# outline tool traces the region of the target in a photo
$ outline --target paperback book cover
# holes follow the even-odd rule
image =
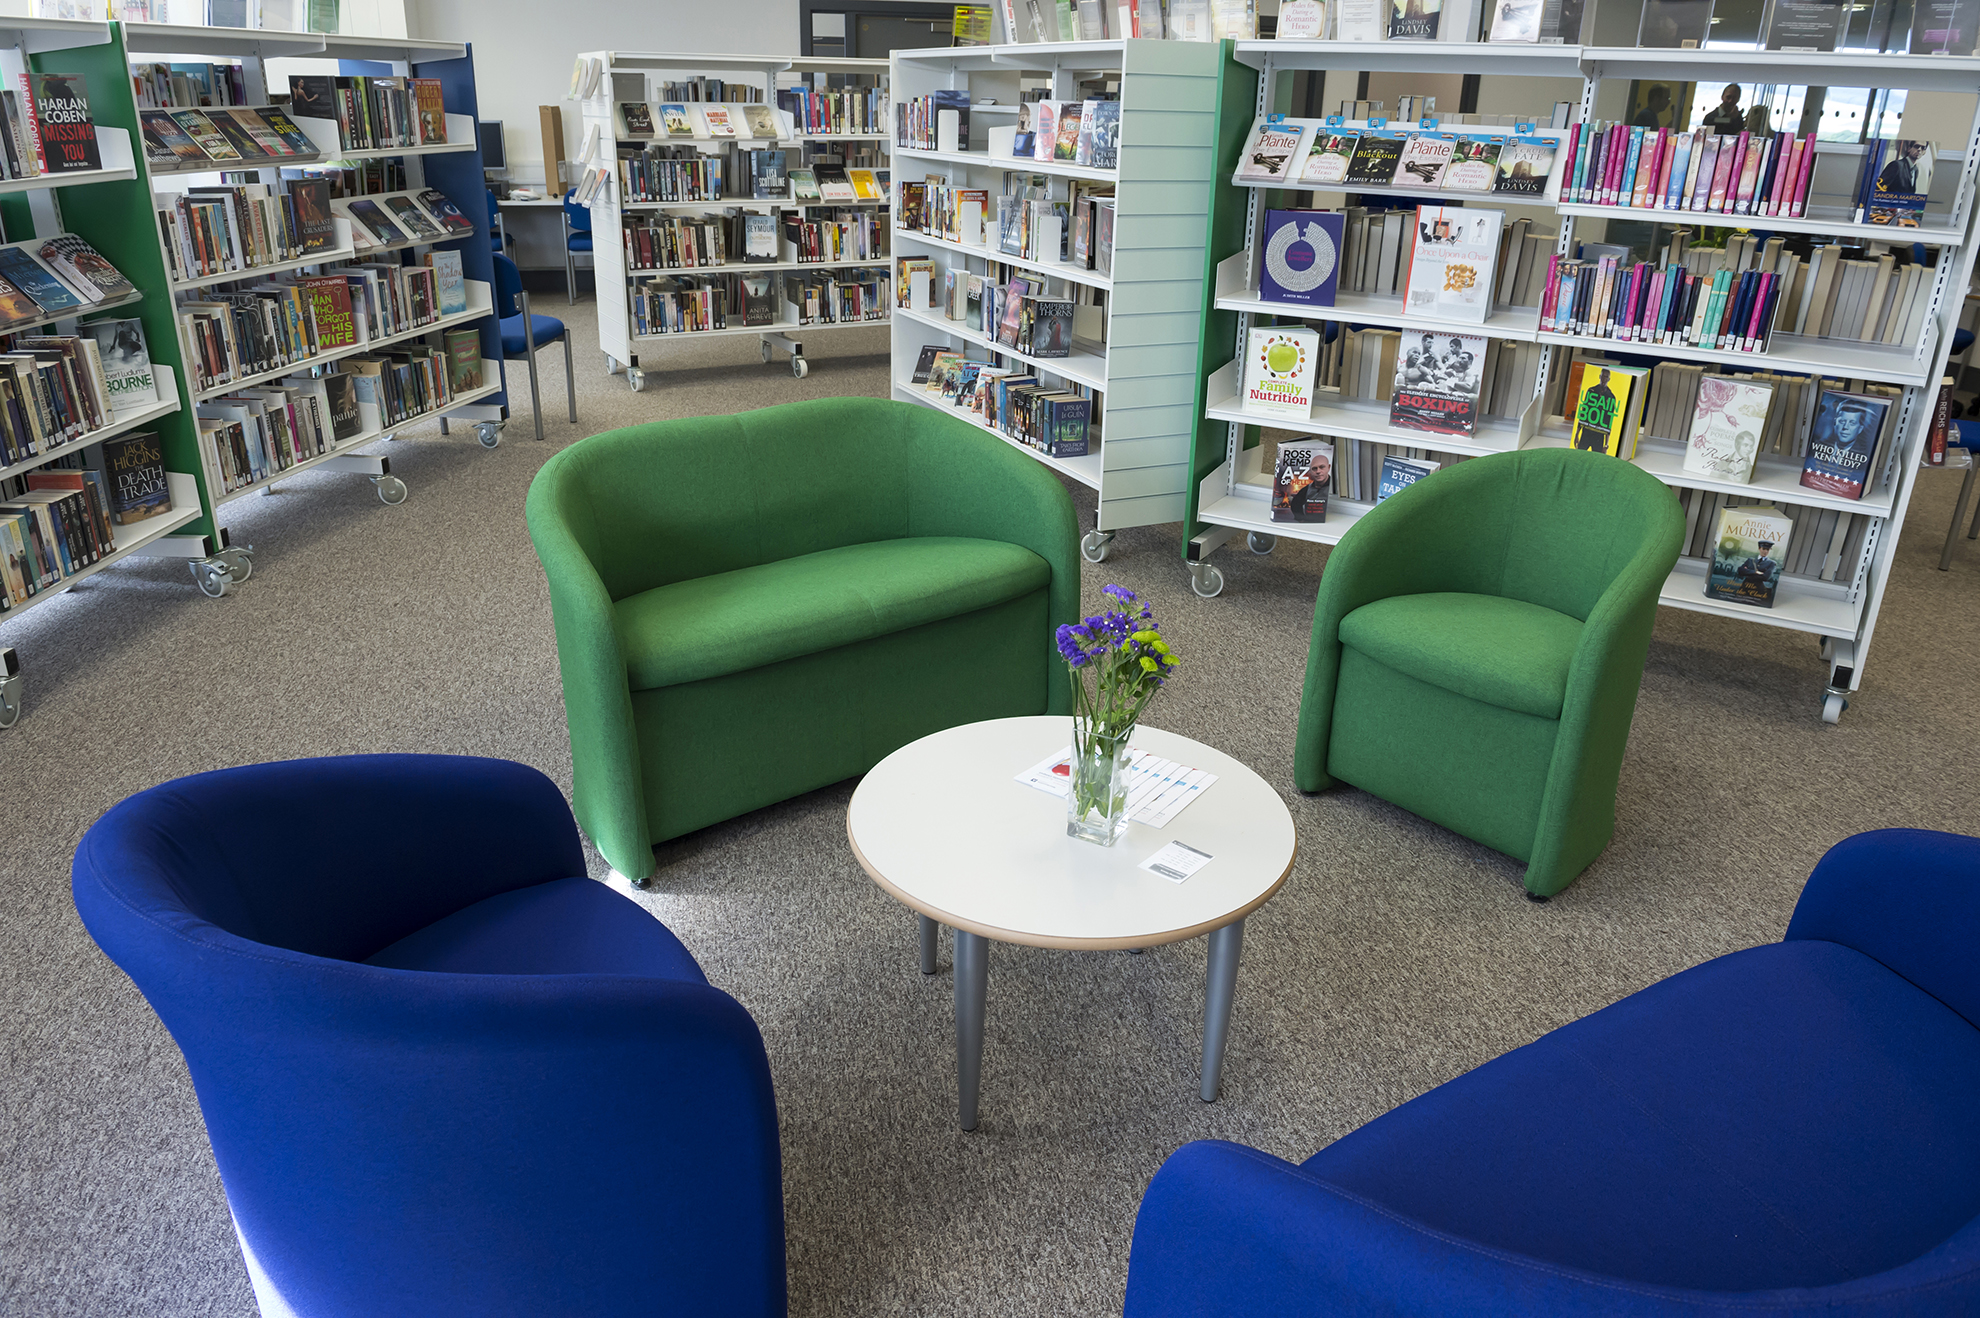
[[[1492,309],[1493,278],[1503,211],[1424,205],[1418,209],[1410,254],[1405,312],[1447,319],[1483,323]]]
[[[1503,146],[1497,162],[1497,176],[1493,191],[1500,194],[1519,196],[1543,196],[1547,190],[1557,148],[1552,140],[1534,137],[1519,137]]]
[[[1346,180],[1359,138],[1357,133],[1335,133],[1317,132],[1298,182],[1311,185],[1339,184]]]
[[[1405,331],[1405,346],[1412,337],[1419,341],[1398,353],[1391,396],[1390,425],[1397,428],[1464,437],[1475,433],[1486,343],[1484,336],[1431,334]]]
[[[1391,0],[1388,36],[1392,39],[1433,41],[1437,39],[1442,0]]]
[[[1931,186],[1935,152],[1934,143],[1917,140],[1898,140],[1890,144],[1886,160],[1876,175],[1867,208],[1867,222],[1898,227],[1919,227]]]
[[[111,517],[118,525],[127,525],[171,511],[172,507],[160,440],[156,434],[140,431],[106,439],[102,445],[103,467],[109,477]]]
[[[256,109],[255,113],[267,128],[283,140],[295,154],[313,156],[319,153],[317,145],[280,108],[266,107]]]
[[[1261,262],[1260,297],[1266,300],[1315,307],[1331,307],[1335,304],[1339,273],[1339,255],[1345,232],[1345,216],[1335,212],[1308,210],[1267,210]]]
[[[1454,156],[1456,145],[1454,138],[1443,134],[1422,133],[1409,136],[1403,147],[1394,178],[1397,186],[1432,189],[1440,187],[1447,168]]]
[[[148,160],[155,166],[172,166],[206,161],[206,156],[197,143],[184,132],[166,110],[139,110],[142,135]]]
[[[475,229],[472,223],[442,191],[428,187],[417,194],[420,205],[452,236],[460,236],[472,233]]]
[[[1803,52],[1833,52],[1839,44],[1851,10],[1850,0],[1772,0],[1767,22],[1765,45],[1767,49]]]
[[[204,114],[196,110],[176,110],[168,113],[186,136],[192,140],[206,159],[215,162],[233,162],[241,159],[240,154]]]
[[[107,396],[114,418],[132,414],[158,402],[154,374],[141,321],[135,318],[113,320],[95,320],[81,327],[96,340],[107,387]]]
[[[1841,497],[1860,499],[1872,478],[1871,465],[1893,401],[1887,397],[1824,389],[1818,400],[1800,484],[1805,487]]]
[[[1503,139],[1470,137],[1456,140],[1451,158],[1443,170],[1442,189],[1454,192],[1487,193],[1494,191],[1499,174],[1498,161],[1506,145]]]
[[[1980,4],[1973,0],[1915,0],[1908,53],[1968,56],[1974,54],[1976,33],[1980,26]]]
[[[1595,368],[1598,376],[1584,387],[1575,405],[1571,434],[1571,447],[1585,451],[1598,452],[1625,459],[1633,456],[1634,436],[1627,433],[1626,419],[1630,411],[1630,396],[1642,373],[1640,369],[1603,364]]]
[[[39,243],[37,254],[57,275],[89,301],[102,301],[125,297],[136,291],[134,285],[85,240],[73,234],[63,233]]]
[[[1331,481],[1334,450],[1332,442],[1313,440],[1279,443],[1274,474],[1270,519],[1276,522],[1316,524],[1326,522],[1328,490]]]
[[[42,313],[38,305],[24,292],[4,278],[0,278],[0,331],[27,321],[39,319]]]
[[[1380,473],[1376,502],[1378,503],[1440,469],[1441,464],[1437,462],[1392,455],[1384,457]]]
[[[462,254],[458,251],[432,251],[425,254],[424,263],[435,272],[438,314],[444,316],[464,312],[468,305]]]
[[[694,124],[686,105],[681,103],[664,103],[659,106],[661,125],[668,137],[693,138],[696,134]]]
[[[378,244],[384,246],[402,244],[408,241],[407,237],[387,215],[377,202],[370,198],[360,197],[347,202],[349,212],[373,237]]]
[[[643,101],[618,103],[621,139],[653,139],[657,134],[650,106]]]
[[[1242,183],[1282,183],[1289,179],[1294,162],[1300,160],[1299,149],[1305,132],[1300,124],[1274,121],[1280,116],[1272,116],[1257,123],[1240,159],[1236,177]]]
[[[1347,172],[1346,182],[1351,185],[1372,186],[1387,186],[1394,180],[1403,149],[1405,134],[1369,131],[1361,134]]]
[[[1121,102],[1104,100],[1088,103],[1087,114],[1090,124],[1090,164],[1096,168],[1117,168],[1118,160]]]
[[[1494,11],[1488,41],[1495,43],[1532,43],[1540,40],[1543,12],[1546,7],[1542,0],[1500,0]]]
[[[1774,601],[1793,523],[1773,505],[1725,507],[1720,513],[1705,590],[1706,597],[1770,608]]]
[[[471,326],[463,326],[443,332],[442,338],[446,355],[450,392],[459,395],[481,388],[483,383],[480,332]]]
[[[329,403],[333,439],[340,443],[356,437],[363,431],[362,413],[358,404],[357,381],[353,376],[339,371],[322,377]]]
[[[84,78],[79,74],[35,73],[31,75],[35,111],[47,170],[52,173],[102,169],[102,161],[84,87]]]
[[[753,103],[740,107],[748,136],[753,139],[774,141],[781,137],[780,126],[775,112],[769,105]]]
[[[86,305],[84,300],[41,264],[26,250],[20,247],[0,247],[0,277],[27,294],[40,309],[41,316],[71,310]]]
[[[442,88],[440,79],[415,77],[407,79],[407,90],[416,114],[418,143],[422,145],[445,144],[448,140]]]
[[[1682,467],[1688,473],[1741,484],[1750,483],[1774,390],[1772,384],[1718,376],[1704,376],[1699,379],[1697,400]]]
[[[1304,419],[1310,417],[1314,396],[1313,383],[1320,343],[1319,332],[1305,327],[1255,327],[1249,330],[1244,372],[1242,405],[1249,410]]]
[[[438,224],[419,207],[411,195],[396,193],[383,197],[383,203],[393,218],[416,242],[431,242],[448,237]]]

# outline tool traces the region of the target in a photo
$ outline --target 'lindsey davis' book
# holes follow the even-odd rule
[[[1800,485],[1816,491],[1860,500],[1871,478],[1871,465],[1893,400],[1886,397],[1825,389],[1819,397]]]
[[[1776,506],[1770,505],[1726,507],[1720,513],[1705,590],[1706,597],[1770,608],[1774,601],[1793,523]]]
[[[1302,418],[1310,417],[1314,397],[1313,383],[1320,342],[1318,331],[1300,327],[1255,327],[1249,330],[1243,379],[1244,389],[1242,405],[1251,411]]]
[[[1484,336],[1404,332],[1405,349],[1398,353],[1391,397],[1390,423],[1391,427],[1457,436],[1474,434],[1486,343]]]
[[[1335,302],[1338,281],[1339,251],[1344,238],[1345,216],[1334,212],[1307,210],[1267,210],[1265,218],[1265,238],[1262,256],[1260,297],[1266,300],[1307,306],[1332,307]]]
[[[1273,521],[1312,524],[1325,522],[1334,451],[1332,443],[1318,440],[1279,443],[1275,470],[1270,514]]]
[[[1270,116],[1255,125],[1252,136],[1240,159],[1236,175],[1238,181],[1252,183],[1276,183],[1288,181],[1294,165],[1301,158],[1299,150],[1305,133],[1302,124],[1273,121],[1281,116]]]
[[[1682,467],[1685,472],[1742,484],[1750,483],[1773,392],[1773,384],[1705,375],[1698,382],[1698,397]]]
[[[1555,143],[1549,139],[1534,137],[1519,137],[1503,146],[1497,164],[1498,175],[1494,188],[1495,193],[1517,196],[1542,196],[1546,193],[1556,154]]]

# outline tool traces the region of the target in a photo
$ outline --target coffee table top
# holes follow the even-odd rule
[[[854,855],[876,883],[907,906],[948,926],[1014,944],[1091,949],[1146,947],[1196,937],[1243,917],[1268,900],[1289,875],[1297,848],[1293,820],[1277,792],[1250,768],[1207,745],[1145,725],[1133,734],[1133,746],[1218,776],[1216,781],[1161,829],[1131,821],[1115,846],[1101,847],[1065,834],[1066,800],[1017,781],[1015,776],[1071,743],[1071,719],[1063,716],[1034,716],[969,724],[930,735],[894,752],[866,774],[849,804],[847,828]],[[1207,853],[1214,859],[1179,884],[1138,866],[1171,840]]]

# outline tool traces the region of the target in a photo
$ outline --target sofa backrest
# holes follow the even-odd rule
[[[598,434],[571,446],[546,463],[531,494],[533,507],[546,501],[576,538],[614,601],[661,585],[856,544],[910,535],[910,495],[917,437],[953,421],[913,404],[852,397],[791,403],[729,416],[670,420]]]

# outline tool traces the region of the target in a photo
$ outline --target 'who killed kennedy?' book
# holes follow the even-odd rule
[[[1893,401],[1887,397],[1825,389],[1819,396],[1800,485],[1822,492],[1852,499],[1861,499],[1871,478],[1872,462]]]

